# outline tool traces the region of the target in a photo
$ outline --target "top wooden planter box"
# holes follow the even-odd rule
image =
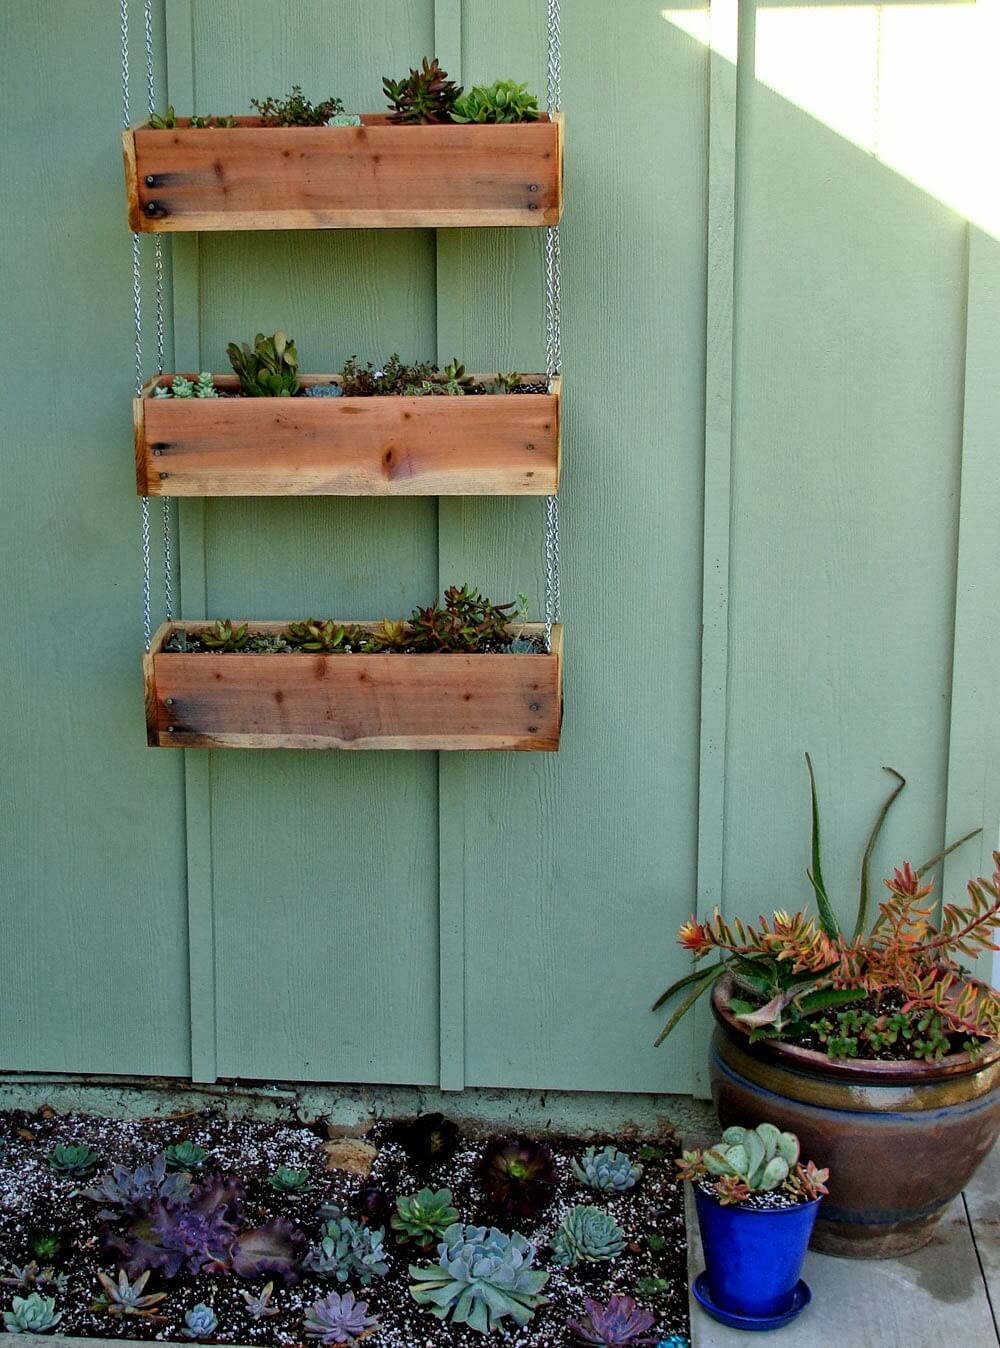
[[[257,118],[240,118],[235,128],[192,129],[185,118],[175,129],[153,130],[145,124],[124,131],[123,144],[130,227],[133,231],[184,231],[418,227],[547,226],[558,223],[562,209],[563,114],[533,122],[507,125],[395,125],[382,115],[364,115],[362,127],[264,127]]]

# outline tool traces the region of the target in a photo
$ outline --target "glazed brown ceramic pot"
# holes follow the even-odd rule
[[[709,1055],[713,1098],[722,1124],[750,1126],[766,1120],[798,1135],[804,1157],[831,1171],[830,1197],[822,1204],[811,1247],[827,1253],[856,1258],[887,1258],[915,1250],[929,1242],[943,1209],[963,1189],[1000,1135],[1000,1045],[973,1060],[965,1053],[930,1063],[840,1060],[778,1040],[749,1044],[748,1035],[728,1008],[734,985],[723,977],[712,992],[716,1026]]]

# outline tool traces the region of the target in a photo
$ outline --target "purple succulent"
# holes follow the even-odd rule
[[[104,1250],[118,1260],[132,1278],[144,1269],[159,1269],[169,1279],[186,1269],[189,1273],[235,1273],[247,1280],[270,1272],[279,1275],[287,1284],[297,1279],[296,1269],[307,1243],[304,1234],[284,1219],[279,1218],[259,1227],[244,1229],[244,1189],[238,1180],[213,1178],[194,1188],[186,1200],[172,1201],[155,1199],[139,1204],[125,1230],[105,1228],[103,1238]]]
[[[586,1315],[581,1320],[570,1320],[567,1326],[579,1343],[590,1345],[641,1345],[656,1344],[656,1336],[642,1337],[655,1323],[655,1315],[645,1310],[639,1309],[635,1300],[632,1296],[612,1295],[606,1307],[594,1299],[585,1298]]]
[[[368,1316],[368,1302],[356,1301],[353,1292],[347,1292],[342,1295],[333,1292],[314,1303],[305,1311],[304,1320],[306,1336],[324,1344],[341,1345],[350,1345],[367,1336],[378,1326],[377,1317]]]
[[[457,1150],[460,1139],[460,1131],[456,1123],[439,1113],[430,1113],[396,1125],[394,1138],[403,1148],[411,1162],[419,1169],[424,1169],[450,1160]]]
[[[386,1192],[376,1185],[367,1185],[360,1190],[353,1200],[353,1204],[363,1222],[375,1226],[388,1226],[393,1206]]]
[[[549,1204],[555,1192],[556,1178],[553,1155],[548,1146],[525,1136],[492,1138],[485,1146],[480,1162],[479,1177],[485,1195],[507,1219],[531,1218]]]
[[[230,1251],[230,1264],[233,1272],[248,1280],[268,1275],[278,1275],[287,1285],[298,1279],[297,1268],[306,1252],[308,1242],[304,1233],[285,1218],[276,1218],[264,1225],[241,1232]]]

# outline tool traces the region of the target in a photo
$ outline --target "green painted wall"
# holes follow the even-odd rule
[[[744,911],[804,901],[806,806],[801,750],[813,749],[825,794],[830,881],[848,898],[885,761],[912,778],[879,859],[922,858],[950,832],[984,823],[984,845],[949,867],[949,885],[987,861],[1000,821],[1000,734],[995,713],[996,439],[1000,424],[1000,250],[994,233],[812,100],[792,78],[815,57],[808,29],[782,29],[780,11],[717,0],[711,11],[564,0],[567,207],[563,229],[566,402],[563,609],[567,630],[566,722],[560,755],[152,753],[143,746],[138,506],[132,491],[130,258],[117,149],[117,7],[79,0],[71,27],[6,15],[3,65],[10,117],[3,153],[3,288],[16,360],[3,392],[5,581],[3,844],[0,1064],[15,1071],[102,1072],[598,1091],[701,1090],[704,1024],[654,1051],[650,1001],[685,965],[672,933],[696,902]],[[542,364],[541,237],[525,230],[188,236],[168,247],[168,366],[222,368],[226,341],[285,326],[311,369],[335,369],[349,354],[460,355],[473,367],[536,369]],[[370,617],[403,612],[455,579],[541,600],[541,501],[184,501],[179,517],[182,612],[281,618],[310,610]],[[277,11],[228,0],[156,0],[158,78],[179,110],[234,111],[297,80],[315,97],[338,91],[350,106],[377,107],[381,77],[434,50],[467,83],[509,73],[543,86],[543,0],[300,0]],[[867,74],[844,64],[843,96],[866,89],[887,128],[901,68],[879,60]],[[134,62],[134,109],[142,110],[142,62]]]

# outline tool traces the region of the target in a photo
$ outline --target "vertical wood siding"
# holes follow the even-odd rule
[[[4,296],[20,356],[4,390],[5,690],[0,1065],[12,1069],[620,1091],[701,1090],[704,1022],[656,1052],[650,1001],[685,965],[672,933],[696,902],[742,912],[805,902],[807,812],[802,750],[813,750],[824,796],[829,876],[846,914],[867,826],[890,762],[911,778],[879,860],[922,859],[950,832],[985,823],[983,849],[949,865],[952,888],[996,846],[1000,803],[995,702],[1000,310],[998,239],[878,151],[882,65],[837,56],[840,25],[867,23],[865,6],[824,9],[832,87],[870,83],[873,144],[772,77],[798,41],[779,10],[718,0],[711,12],[656,3],[564,2],[567,207],[562,230],[566,394],[563,520],[567,716],[560,755],[153,753],[143,746],[137,503],[131,491],[129,254],[117,152],[117,19],[106,4],[81,0],[69,28],[8,15],[3,56],[13,119],[4,149]],[[222,369],[226,342],[283,326],[311,369],[335,369],[348,357],[457,355],[478,369],[539,368],[543,357],[542,236],[530,230],[217,235],[171,239],[168,366]],[[181,502],[180,583],[185,616],[397,615],[456,579],[542,603],[542,501],[329,499]],[[226,113],[299,81],[314,99],[338,92],[352,108],[376,108],[381,79],[434,52],[467,84],[509,74],[544,89],[543,0],[301,0],[278,11],[227,0],[159,0],[160,73],[178,110]]]

